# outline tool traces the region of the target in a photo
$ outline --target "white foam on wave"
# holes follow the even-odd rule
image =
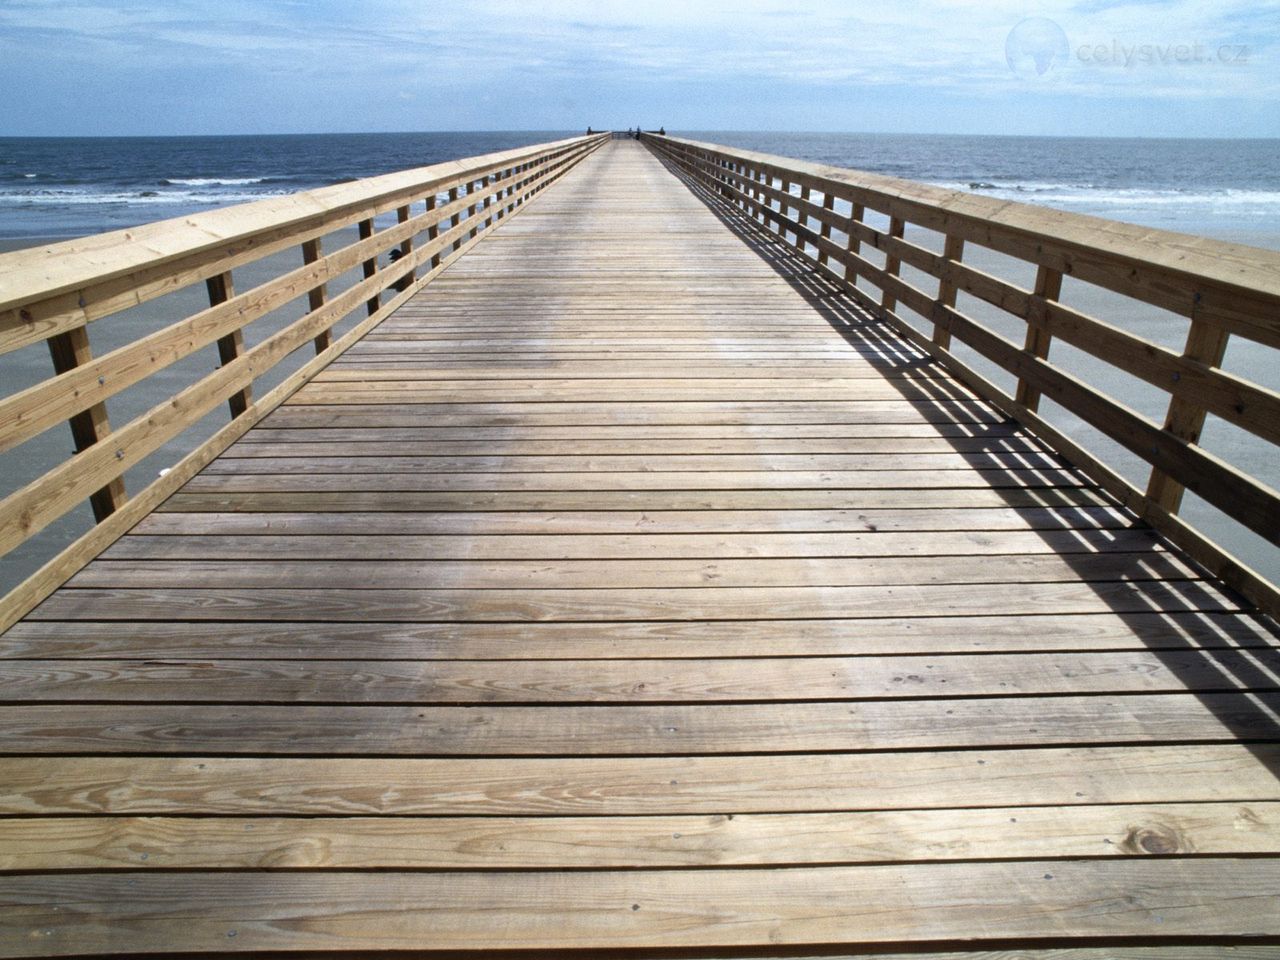
[[[175,186],[191,186],[195,187],[208,186],[242,186],[267,182],[271,178],[263,177],[250,177],[248,178],[166,178],[164,183]]]
[[[225,205],[254,201],[288,194],[289,190],[277,189],[273,190],[213,192],[192,190],[117,191],[99,191],[59,189],[0,191],[0,205],[21,206],[158,205]]]
[[[940,184],[946,188],[976,193],[1001,199],[1032,203],[1078,207],[1115,207],[1134,208],[1167,207],[1227,209],[1244,213],[1251,209],[1275,213],[1280,204],[1280,191],[1251,189],[1225,188],[1214,190],[1189,190],[1170,188],[1135,188],[1105,187],[1089,184],[1043,183],[1039,182],[1013,183],[991,182],[952,182]]]

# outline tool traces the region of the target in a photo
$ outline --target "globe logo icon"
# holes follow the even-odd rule
[[[1044,76],[1056,63],[1064,61],[1069,57],[1069,44],[1066,34],[1056,22],[1041,16],[1021,20],[1009,33],[1005,42],[1005,55],[1009,68],[1017,75],[1023,77]]]

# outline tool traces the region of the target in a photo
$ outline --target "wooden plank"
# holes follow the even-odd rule
[[[364,550],[362,537],[442,538],[464,535],[480,538],[491,535],[561,537],[567,547],[584,536],[606,534],[635,540],[637,546],[671,536],[751,534],[762,550],[779,538],[812,534],[827,540],[840,536],[854,552],[858,543],[875,544],[874,537],[856,538],[864,534],[891,534],[895,551],[910,552],[913,544],[931,542],[949,546],[934,553],[961,552],[970,540],[999,545],[1006,531],[1020,534],[1020,549],[1003,552],[1033,552],[1032,543],[1051,543],[1065,552],[1099,542],[1102,529],[1118,549],[1131,542],[1152,542],[1152,535],[1118,508],[1078,504],[1066,509],[1046,507],[954,506],[944,509],[882,507],[862,510],[785,510],[521,511],[386,513],[151,513],[113,547],[117,555],[134,555],[134,537],[218,537],[209,543],[217,550],[226,537],[273,536],[279,550],[289,550],[288,536],[338,537],[353,550]],[[921,532],[967,534],[928,541],[907,535]],[[149,543],[159,550],[172,549],[153,540]],[[391,541],[390,546],[409,543],[408,539]],[[1033,542],[1024,531],[1037,531]]]
[[[929,810],[646,817],[300,818],[83,817],[0,819],[0,870],[191,869],[573,869],[690,867],[962,861],[998,855],[1010,859],[1049,860],[1082,857],[1120,857],[1185,853],[1222,856],[1280,854],[1280,803],[1003,807],[965,811]]]
[[[306,815],[407,816],[703,814],[953,808],[958,795],[967,807],[1196,802],[1280,802],[1280,782],[1272,771],[1280,761],[1280,748],[1266,744],[1193,744],[860,754],[645,757],[414,759],[246,757],[97,757],[90,764],[80,757],[0,757],[0,813],[22,815],[89,814],[134,815]]]
[[[430,660],[465,659],[607,659],[632,657],[639,650],[654,658],[758,657],[785,652],[793,656],[930,655],[1134,650],[1175,651],[1278,647],[1280,639],[1266,619],[1212,612],[1107,612],[1069,616],[996,614],[965,616],[737,621],[619,621],[543,623],[419,623],[291,621],[199,622],[162,621],[22,621],[0,636],[0,658],[144,658],[279,659],[310,660],[352,655],[367,659]]]
[[[806,752],[1214,742],[1233,739],[1276,741],[1280,693],[1202,693],[837,702],[580,706],[494,706],[202,705],[197,711],[184,704],[26,704],[0,707],[0,748],[8,754],[85,753],[231,754],[260,756],[327,755],[476,757],[491,756],[579,756],[735,754]]]
[[[323,873],[102,875],[79,877],[40,875],[9,878],[0,885],[0,950],[20,954],[129,953],[169,949],[177,939],[206,949],[233,950],[366,948],[415,950],[425,940],[438,949],[474,948],[480,942],[495,948],[667,947],[711,945],[922,942],[973,938],[975,930],[992,931],[991,939],[1036,938],[1049,926],[1058,937],[1269,936],[1280,934],[1280,866],[1271,860],[1205,858],[1170,861],[1065,861],[737,870],[552,873]],[[974,904],[973,889],[984,890],[982,902]],[[714,905],[704,898],[708,888],[716,890]],[[199,902],[203,909],[194,916],[188,904]]]
[[[448,404],[400,404],[393,410],[374,404],[291,406],[278,412],[275,423],[280,426],[413,427],[420,424],[441,427],[519,425],[543,426],[641,424],[648,426],[677,425],[758,424],[965,423],[998,423],[1002,420],[987,404],[968,401],[823,401],[796,403],[731,402],[694,402],[632,403],[621,401],[590,403],[470,403],[465,406]]]
[[[187,588],[82,589],[59,591],[30,613],[32,619],[332,620],[337,621],[517,621],[562,620],[605,621],[790,619],[883,617],[886,610],[910,609],[915,616],[987,614],[995,606],[1009,616],[1028,614],[1135,613],[1153,611],[1228,611],[1248,609],[1236,598],[1202,582],[1104,581],[1093,583],[1075,581],[1021,584],[1015,591],[1000,583],[980,592],[971,584],[813,587],[722,587],[700,590],[673,590],[668,588],[443,590],[439,589],[353,589],[331,586],[321,589]]]
[[[156,510],[167,512],[341,512],[345,513],[390,512],[555,511],[761,510],[778,507],[778,494],[770,490],[730,489],[708,490],[506,490],[384,491],[337,490],[285,491],[182,491],[164,501]],[[961,489],[948,488],[912,490],[909,501],[922,509],[975,508],[1050,508],[1101,507],[1109,501],[1090,488],[1032,487],[995,488],[975,486]],[[789,508],[797,510],[875,510],[900,506],[905,498],[897,489],[791,489],[785,495]]]
[[[566,439],[540,438],[463,439],[455,435],[433,438],[414,437],[415,431],[380,430],[375,428],[363,431],[336,431],[344,439],[326,439],[333,431],[278,430],[254,432],[223,455],[221,461],[252,458],[322,457],[353,458],[505,456],[633,456],[640,443],[649,457],[727,455],[781,456],[830,455],[854,456],[916,454],[985,454],[1013,459],[1018,455],[1043,456],[1042,448],[1019,437],[942,436],[866,437],[797,437],[792,439],[746,436],[728,438],[692,436],[663,438],[634,437]]]
[[[943,697],[1249,690],[1274,692],[1280,684],[1280,652],[1265,650],[1058,653],[836,658],[537,660],[504,662],[457,660],[439,662],[337,659],[307,661],[190,659],[156,662],[44,659],[7,662],[0,680],[0,703],[60,701],[130,702],[377,703],[611,703],[891,699]]]
[[[306,453],[283,457],[221,458],[204,471],[204,476],[289,474],[434,473],[466,474],[499,472],[522,473],[677,473],[731,473],[762,470],[801,473],[815,471],[868,473],[922,471],[953,472],[1002,469],[1022,471],[1040,469],[1051,475],[1066,466],[1057,456],[1036,450],[959,453],[860,454],[834,453],[769,454],[763,453],[723,454],[524,454],[494,452],[483,454],[411,456],[406,454],[371,457],[349,455],[327,456]]]
[[[1073,471],[1057,468],[990,468],[942,470],[784,470],[752,469],[732,471],[584,471],[421,473],[334,473],[226,474],[205,472],[188,483],[187,493],[292,492],[340,491],[354,495],[362,492],[563,491],[624,491],[869,490],[893,490],[901,501],[903,491],[1022,488],[1059,489],[1088,483]],[[9,519],[27,499],[0,508],[0,519]]]
[[[1174,555],[1144,552],[1072,555],[1032,554],[993,557],[977,564],[970,556],[882,557],[859,561],[841,557],[691,559],[680,557],[646,559],[524,560],[362,560],[358,562],[314,560],[98,560],[70,579],[64,589],[98,588],[111,589],[183,587],[196,582],[208,589],[322,589],[340,585],[345,589],[505,590],[510,589],[727,589],[751,587],[854,587],[870,585],[995,584],[1119,581],[1171,583],[1199,580],[1199,573]]]
[[[123,538],[102,554],[100,559],[116,561],[339,560],[544,560],[701,558],[882,557],[989,556],[1011,554],[1052,554],[1132,553],[1161,550],[1160,540],[1145,530],[956,531],[786,534],[781,532],[700,534],[606,534],[600,522],[593,531],[575,534],[498,532],[484,534],[481,520],[465,535],[413,536],[395,528],[394,523],[372,524],[385,530],[381,537],[352,523],[351,528],[365,535],[285,534],[190,535],[184,532],[149,537],[136,532]],[[509,518],[508,528],[519,528],[522,518],[529,529],[539,527],[538,520],[517,513]]]

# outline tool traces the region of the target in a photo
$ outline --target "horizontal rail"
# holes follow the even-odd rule
[[[76,453],[0,501],[0,554],[7,553],[86,500],[91,500],[97,525],[0,601],[0,630],[8,627],[258,420],[447,267],[497,224],[608,139],[598,134],[430,166],[0,256],[0,355],[47,341],[53,361],[52,376],[0,399],[0,451],[10,450],[64,422],[72,425]],[[201,283],[209,306],[95,358],[89,339],[90,324],[134,306]],[[108,400],[214,343],[221,364],[127,423],[113,428],[106,415]],[[232,418],[177,465],[128,499],[123,487],[124,474],[225,402]],[[235,290],[233,272],[291,248],[299,250],[299,265],[242,291]],[[310,341],[317,355],[255,401],[253,383]],[[245,328],[301,298],[307,298],[303,314],[246,349]],[[330,293],[330,284],[353,271],[358,278],[338,294]],[[334,327],[355,315],[364,318],[335,340]],[[340,230],[356,236],[331,250],[323,249]],[[377,217],[392,214],[396,222],[377,229]]]
[[[1280,545],[1280,492],[1202,448],[1197,441],[1208,414],[1217,415],[1273,447],[1280,442],[1280,393],[1220,368],[1227,343],[1234,334],[1271,349],[1280,347],[1280,253],[1152,229],[907,181],[683,139],[644,134],[650,148],[676,165],[706,194],[758,223],[811,263],[815,273],[845,290],[1013,418],[1026,425],[1209,569],[1273,614],[1280,612],[1278,587],[1176,516],[1187,489],[1272,543]],[[1181,354],[1060,302],[1065,276],[1180,315],[1188,321],[1187,345]],[[1168,396],[1165,420],[1159,424],[1084,381],[1048,356],[1054,339],[1069,344],[1125,375],[1157,387]],[[1041,397],[1049,398],[1150,465],[1147,488],[1139,488],[1048,423],[1038,410]],[[1031,290],[962,262],[967,245],[985,248],[1035,267],[1037,281]],[[955,306],[961,291],[1023,323],[1025,341],[1017,344]],[[977,372],[953,352],[959,342],[1017,380],[1016,392],[1008,392]],[[907,226],[941,234],[941,254],[911,241]],[[904,264],[937,282],[926,291],[899,275]],[[878,229],[864,220],[869,210],[888,218],[888,229]],[[920,317],[931,336],[904,320],[904,309]],[[875,298],[859,282],[879,290]]]

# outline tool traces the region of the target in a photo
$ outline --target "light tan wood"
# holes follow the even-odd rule
[[[1268,390],[1246,381],[1230,384],[1215,368],[1230,331],[1240,332],[1238,290],[1207,296],[1217,266],[1180,250],[1175,262],[1200,268],[1178,302],[1169,295],[1186,277],[1173,278],[1161,245],[1187,239],[1147,232],[1132,238],[1120,255],[1115,242],[1088,254],[1055,244],[1044,233],[1026,234],[1024,222],[1053,220],[1055,231],[1065,223],[1084,229],[1091,220],[1014,204],[991,210],[981,231],[953,214],[994,201],[971,195],[921,191],[905,202],[904,183],[856,173],[864,184],[850,188],[851,173],[660,136],[650,141],[696,175],[733,159],[753,159],[773,176],[847,198],[854,206],[863,201],[891,217],[888,234],[868,231],[855,215],[843,226],[851,239],[870,240],[886,252],[882,268],[847,250],[844,281],[860,277],[880,288],[880,309],[905,335],[915,334],[894,312],[898,302],[934,325],[934,342],[946,362],[968,382],[980,381],[998,401],[1003,392],[973,374],[948,351],[951,336],[959,330],[965,342],[1018,376],[1017,394],[1006,399],[1022,416],[1034,419],[1046,374],[1051,382],[1058,372],[1046,359],[1054,322],[1064,322],[1073,343],[1172,393],[1170,413],[1180,438],[1194,439],[1207,409],[1232,420],[1250,419],[1253,430],[1273,441],[1274,417],[1263,414],[1278,399]],[[1280,594],[1261,578],[1184,525],[1170,521],[1185,481],[1216,505],[1266,537],[1276,528],[1271,508],[1280,498],[1268,487],[1223,474],[1189,442],[1174,451],[1162,449],[1160,432],[1118,405],[1105,403],[1091,390],[1062,389],[1059,376],[1053,398],[1154,465],[1146,497],[1121,480],[1126,499],[1168,533],[1193,548],[1218,572],[1274,610],[1280,609]],[[1193,316],[1204,337],[1213,328],[1216,341],[1182,357],[1056,304],[1063,273]],[[951,245],[970,239],[1038,265],[1036,288],[1029,294],[956,262],[945,248],[941,258],[902,239],[906,221],[943,232]],[[1031,363],[1019,363],[1002,340],[954,310],[957,285],[1028,321],[1025,352]],[[807,230],[810,216],[822,224],[840,226],[829,211],[802,197],[796,203],[799,220],[790,219],[782,199],[776,214],[770,205],[757,212],[766,229],[796,236],[796,252],[803,257],[806,241],[815,244],[820,273],[837,249],[825,235]],[[932,298],[896,276],[902,258],[940,279],[938,293]],[[1252,335],[1275,346],[1274,331],[1261,333],[1255,319]],[[1223,262],[1237,253],[1224,247],[1217,252]],[[1105,483],[1117,486],[1114,474],[1101,471]],[[1076,461],[1092,468],[1094,461],[1087,457]],[[1205,305],[1223,306],[1222,315]]]
[[[415,759],[410,758],[100,757],[89,763],[78,757],[0,757],[0,813],[26,815],[85,814],[138,815],[458,815],[647,815],[909,809],[954,809],[960,796],[968,809],[989,806],[1280,801],[1280,783],[1271,771],[1280,758],[1276,745],[1186,744],[896,753],[734,756]]]
[[[1209,326],[1199,321],[1193,315],[1183,356],[1210,369],[1221,366],[1229,340],[1229,333]],[[1198,443],[1206,419],[1207,409],[1176,396],[1171,399],[1164,426],[1165,430],[1179,438],[1193,444]],[[1154,467],[1148,486],[1147,495],[1157,506],[1170,513],[1177,513],[1186,487],[1165,472]]]
[[[489,867],[498,851],[510,865],[533,869],[764,866],[772,863],[815,864],[963,861],[985,846],[1000,846],[1011,860],[1156,855],[1255,855],[1280,853],[1280,803],[1106,806],[1001,807],[976,810],[636,817],[256,818],[117,817],[0,819],[0,870],[182,869],[461,869]]]
[[[406,171],[133,228],[0,256],[0,349],[7,350],[46,338],[63,329],[120,309],[126,288],[148,298],[295,244],[293,236],[324,223],[358,220],[351,212],[371,209],[375,214],[396,208],[405,196],[423,195],[466,177],[468,168],[479,170],[508,169],[522,158],[545,151],[562,154],[588,142],[597,147],[601,141],[578,138]],[[58,306],[65,291],[76,291],[86,304],[75,309]],[[18,306],[40,302],[54,306]],[[112,282],[125,277],[123,285]]]
[[[209,950],[376,948],[416,950],[425,939],[436,948],[473,949],[478,941],[505,948],[662,947],[715,945],[926,942],[962,939],[973,929],[998,930],[1003,938],[1035,938],[1049,925],[1060,937],[1239,936],[1272,937],[1280,933],[1280,874],[1272,860],[1206,858],[1176,861],[1042,862],[805,868],[770,871],[729,870],[503,874],[357,873],[106,875],[82,877],[28,876],[6,881],[0,949],[40,955],[95,952],[128,953],[169,949],[176,939]],[[202,901],[198,915],[183,905]],[[717,890],[714,903],[706,901],[707,888]],[[987,891],[975,904],[974,889]]]
[[[67,373],[92,362],[92,353],[86,328],[77,327],[49,338],[48,344],[55,374]],[[111,429],[105,402],[96,402],[71,415],[68,419],[76,454],[109,437]],[[89,500],[96,522],[102,522],[124,504],[126,497],[123,477],[116,476],[100,489],[90,495]]]
[[[258,371],[274,365],[294,350],[299,342],[314,338],[352,308],[363,295],[393,285],[435,250],[426,247],[381,273],[366,269],[366,279],[238,357],[225,362],[223,367],[115,432],[112,452],[100,447],[86,449],[84,456],[66,462],[0,502],[0,550],[6,550],[35,533],[96,490],[120,477],[123,472],[206,414],[220,399],[241,397]],[[193,349],[192,343],[171,331],[163,331],[158,336],[175,338],[179,352],[164,362],[170,362]],[[31,408],[39,387],[9,399],[25,408]],[[442,245],[463,236],[466,225],[454,226],[435,243]],[[229,308],[236,305],[233,297],[221,304],[236,324],[245,319]],[[120,363],[131,364],[138,353],[138,347],[125,347]],[[105,375],[87,366],[81,375],[98,374],[99,386],[105,388]],[[222,280],[210,296],[231,292]],[[30,421],[19,429],[35,429]],[[82,406],[89,401],[84,398],[74,402]],[[114,382],[109,391],[121,388]]]
[[[521,623],[252,621],[243,622],[53,621],[24,620],[0,636],[0,656],[11,658],[155,659],[314,660],[313,644],[334,654],[410,661],[624,659],[640,650],[655,658],[768,657],[784,650],[795,656],[943,655],[1094,651],[1178,651],[1275,648],[1279,642],[1266,621],[1224,612],[1099,612],[1066,617],[1050,614],[843,618],[778,621],[626,621]],[[80,668],[91,673],[92,662]]]
[[[68,578],[200,470],[260,418],[292,394],[334,358],[354,344],[469,248],[471,241],[447,257],[441,257],[437,249],[451,238],[439,238],[437,245],[414,254],[408,269],[430,256],[440,263],[384,307],[382,312],[359,323],[314,359],[287,377],[263,399],[212,436],[128,503],[127,508],[106,519],[0,599],[0,630],[6,629]],[[313,319],[309,313],[303,320],[253,349],[257,350],[278,349],[301,328],[305,336]],[[187,412],[170,404],[160,419],[190,416]],[[133,427],[152,433],[157,424],[144,417],[133,422]],[[209,393],[211,377],[187,391],[202,395]],[[241,365],[253,359],[252,351],[236,362]],[[356,299],[360,284],[344,293]],[[22,496],[21,490],[6,500],[0,507]],[[32,518],[19,512],[23,525]]]
[[[656,956],[890,953],[921,947],[973,960],[1023,946],[1097,960],[1103,948],[1254,946],[1280,901],[1280,757],[1276,745],[1280,634],[1249,600],[1220,585],[1109,494],[1072,470],[1008,416],[979,379],[948,377],[946,338],[895,332],[901,314],[943,300],[936,330],[956,334],[954,296],[982,280],[958,260],[973,233],[952,230],[942,258],[915,244],[910,210],[894,207],[901,231],[860,223],[862,207],[804,174],[710,155],[690,174],[631,143],[587,144],[488,171],[457,170],[454,202],[401,194],[354,248],[306,254],[296,293],[312,308],[278,347],[306,346],[337,311],[378,309],[237,417],[165,482],[145,490],[21,592],[0,643],[0,923],[8,952],[171,953],[347,949],[367,959],[386,947],[602,953],[641,946]],[[330,255],[378,262],[372,276],[330,298],[317,271]],[[887,258],[937,269],[938,294],[894,277]],[[883,284],[849,291],[843,273]],[[895,310],[874,318],[887,284]]]
[[[1032,300],[1027,316],[1028,326],[1024,348],[1029,354],[1041,360],[1048,359],[1053,334],[1038,320],[1047,313],[1046,301],[1057,301],[1061,295],[1062,273],[1042,265],[1037,270]],[[1041,392],[1024,377],[1018,380],[1015,401],[1033,411],[1038,409]],[[954,302],[943,306],[954,308]]]
[[[615,703],[917,699],[933,697],[1151,693],[1269,689],[1265,678],[1280,669],[1280,655],[1273,650],[1231,651],[1051,653],[838,658],[831,657],[738,659],[513,661],[502,665],[468,660],[411,663],[365,659],[311,661],[174,660],[138,664],[125,660],[72,661],[43,659],[6,663],[0,690],[7,702],[78,701],[126,702],[395,703]]]

